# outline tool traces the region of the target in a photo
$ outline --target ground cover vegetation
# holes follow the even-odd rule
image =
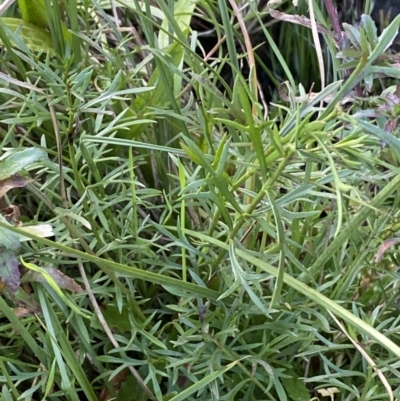
[[[195,0],[100,0],[18,0],[0,4],[0,144],[0,249],[0,379],[2,400],[135,400],[280,400],[394,400],[399,398],[399,237],[400,142],[398,132],[400,110],[399,63],[396,48],[400,18],[391,2],[344,1],[334,5],[329,1],[290,2]]]

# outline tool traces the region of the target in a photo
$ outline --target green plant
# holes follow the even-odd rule
[[[344,26],[349,37],[348,47],[337,52],[335,38],[325,33],[333,80],[317,93],[309,93],[295,79],[294,70],[324,72],[316,56],[293,65],[262,24],[264,16],[252,5],[247,15],[226,2],[188,2],[88,1],[65,3],[65,13],[45,0],[45,25],[23,14],[22,28],[10,28],[12,20],[0,20],[2,78],[0,139],[5,162],[26,152],[22,163],[7,172],[0,164],[4,182],[17,171],[27,179],[2,196],[6,206],[18,206],[22,214],[10,223],[0,219],[1,238],[23,238],[18,250],[22,276],[14,289],[0,265],[0,276],[5,284],[0,299],[0,365],[3,398],[26,400],[148,400],[314,400],[335,395],[338,400],[389,400],[398,397],[399,318],[398,313],[398,188],[397,87],[381,88],[399,75],[395,58],[384,54],[397,35],[399,17],[378,37],[371,19],[364,17],[362,27]],[[255,26],[264,36],[289,81],[279,85],[279,102],[268,103],[257,90],[254,69],[256,57],[245,30]],[[226,35],[228,53],[204,60],[196,48],[196,34],[190,30],[191,20],[200,12],[214,24],[219,39]],[[319,46],[291,33],[292,25],[287,22],[281,27],[281,38],[299,41],[299,47],[325,54]],[[44,238],[26,227],[40,222],[52,226],[51,238]],[[315,21],[326,26],[326,19],[315,4]],[[234,72],[231,87],[224,79],[224,68]],[[242,74],[241,61],[246,57],[250,72]],[[16,275],[17,249],[12,249],[13,271]],[[32,36],[40,27],[42,35],[33,46]],[[237,42],[242,39],[246,53],[238,52]],[[4,241],[1,257],[10,256]],[[15,8],[4,18],[16,18]],[[279,70],[275,64],[261,70]]]

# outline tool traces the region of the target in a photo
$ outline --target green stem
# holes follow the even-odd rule
[[[280,175],[286,166],[294,152],[294,150],[290,150],[283,160],[282,159],[278,167],[263,186],[259,192],[247,208],[245,212],[241,215],[239,217],[237,222],[231,231],[228,237],[227,242],[233,239],[246,221],[246,218],[253,213],[256,208],[265,196],[266,192],[272,185]],[[214,267],[219,266],[226,254],[226,251],[222,251],[217,259],[214,263]]]
[[[314,276],[324,268],[327,263],[334,255],[355,230],[357,230],[364,221],[368,218],[370,214],[375,212],[375,209],[379,207],[389,196],[399,188],[400,182],[400,175],[398,175],[390,182],[370,201],[369,206],[364,207],[347,225],[332,242],[323,253],[306,272],[301,273],[298,277],[298,280],[304,283],[307,283],[314,279]]]

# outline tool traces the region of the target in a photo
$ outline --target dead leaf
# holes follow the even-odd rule
[[[286,85],[288,85],[288,80],[279,85],[278,90],[279,95],[283,101],[289,102],[292,99],[287,95],[286,90]],[[303,103],[305,100],[309,102],[320,94],[317,92],[309,92],[305,99],[301,96],[294,97],[294,101],[297,103]],[[351,92],[349,95],[344,97],[340,102],[343,105],[347,103],[353,103],[356,101],[354,92]],[[322,99],[325,103],[329,104],[335,96],[331,94]]]
[[[128,371],[129,370],[125,369],[115,375],[111,381],[112,384],[116,393],[117,394],[118,394],[124,381],[125,381]],[[102,401],[109,401],[113,399],[114,399],[106,388],[103,388],[100,395],[99,400]]]
[[[54,234],[52,226],[48,224],[37,224],[39,225],[32,226],[28,226],[20,227],[21,230],[39,237],[41,238],[50,237],[54,236]],[[21,241],[27,241],[31,239],[29,238],[21,235],[19,239]]]
[[[28,294],[20,287],[19,287],[15,293],[10,291],[6,285],[3,289],[2,294],[5,298],[10,300],[15,306],[27,309],[33,313],[40,313],[41,309],[40,305]]]
[[[20,212],[20,210],[18,206],[14,205],[11,205],[6,208],[1,210],[1,212],[6,220],[11,223],[15,223],[16,226],[18,226],[22,223],[19,222]]]
[[[400,238],[393,238],[385,241],[381,244],[375,256],[375,263],[376,263],[380,262],[385,252],[393,245],[400,243]]]
[[[76,283],[76,281],[71,278],[67,276],[57,269],[50,267],[45,269],[46,271],[53,279],[60,288],[69,290],[76,293],[82,293],[83,291],[80,285]],[[39,272],[31,270],[29,270],[21,279],[22,282],[47,282],[46,278]]]
[[[21,318],[25,316],[29,315],[33,313],[33,311],[29,309],[21,307],[17,307],[13,309],[13,313],[14,313],[16,317]]]
[[[0,198],[4,197],[5,194],[10,190],[14,188],[18,188],[23,187],[28,184],[34,181],[32,178],[26,177],[22,177],[18,175],[14,175],[0,181]]]
[[[271,8],[269,11],[270,15],[275,19],[291,23],[300,25],[311,29],[311,20],[308,18],[304,16],[296,15],[292,15],[288,14],[275,10]],[[321,25],[317,23],[317,32],[325,34],[334,37],[334,33],[328,30]]]
[[[324,389],[320,389],[316,391],[323,397],[330,397],[332,401],[334,400],[334,394],[336,393],[340,393],[339,389],[335,387],[331,387]]]
[[[354,340],[346,330],[342,324],[335,316],[332,312],[328,311],[331,316],[346,336],[353,344],[357,350],[358,350],[368,363],[375,371],[378,376],[382,382],[387,391],[390,398],[390,401],[394,401],[394,397],[392,389],[387,379],[383,373],[381,369],[379,369],[377,365],[374,361],[365,350],[363,346],[359,342]],[[332,401],[334,396],[331,395]]]
[[[5,283],[8,289],[14,294],[18,289],[20,284],[20,278],[19,263],[14,252],[6,249],[2,248],[0,252],[0,276],[1,280]]]

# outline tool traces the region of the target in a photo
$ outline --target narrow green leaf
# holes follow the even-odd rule
[[[21,336],[26,344],[39,359],[44,366],[47,367],[46,361],[47,362],[49,356],[42,347],[40,347],[25,326],[15,314],[2,297],[0,295],[0,309],[5,316],[12,324],[14,328]]]
[[[17,234],[23,235],[52,248],[61,250],[75,256],[83,261],[90,261],[100,266],[104,266],[127,277],[130,277],[150,282],[161,285],[165,285],[202,297],[208,298],[212,300],[217,300],[220,294],[218,292],[202,286],[172,278],[164,275],[148,271],[141,270],[132,266],[124,265],[110,260],[104,259],[98,257],[75,249],[44,238],[40,238],[33,234],[12,226],[8,226],[0,221],[0,228],[5,228]]]
[[[284,276],[284,283],[307,297],[312,301],[316,302],[319,306],[330,311],[335,315],[343,319],[347,324],[352,325],[356,329],[368,336],[390,352],[400,358],[400,347],[386,336],[363,320],[347,310],[334,301],[308,286],[299,280],[292,277],[285,273]],[[235,253],[240,257],[271,275],[277,277],[279,272],[277,268],[252,255],[247,251],[235,249]],[[186,230],[187,234],[202,241],[216,246],[229,252],[230,246],[221,241],[207,235],[190,230]],[[400,181],[400,175],[389,184],[394,184],[399,185]],[[173,230],[173,226],[168,228]]]
[[[21,256],[21,261],[23,265],[28,269],[41,274],[52,288],[57,294],[74,312],[79,314],[85,317],[89,317],[91,316],[85,313],[80,309],[69,299],[66,296],[62,291],[59,285],[56,280],[57,276],[53,276],[52,271],[45,269],[34,264],[25,262]]]
[[[381,56],[384,51],[392,44],[398,32],[400,23],[400,13],[381,34],[377,45],[372,52],[367,58],[361,58],[357,66],[341,88],[336,94],[333,99],[326,108],[321,116],[324,118],[330,114],[338,102],[346,95],[360,82],[368,75],[370,74],[370,68],[377,58]]]
[[[234,367],[237,363],[237,361],[231,363],[224,368],[210,374],[197,382],[188,388],[184,390],[174,397],[169,400],[171,401],[185,401],[188,397],[217,379],[225,373]]]
[[[263,313],[267,316],[269,316],[269,312],[264,305],[262,301],[254,292],[248,282],[247,278],[240,265],[235,253],[235,249],[233,241],[230,241],[229,248],[229,256],[231,263],[232,270],[235,278],[235,282],[239,283],[244,289],[247,293],[252,301],[260,310]]]
[[[271,207],[274,217],[278,240],[279,252],[279,257],[278,274],[275,282],[275,286],[271,303],[271,307],[273,307],[279,303],[280,298],[283,285],[284,274],[285,268],[285,246],[286,248],[285,240],[285,236],[283,224],[280,215],[279,210],[274,201],[271,197],[271,195],[267,192],[268,199],[271,205]]]
[[[307,273],[303,273],[299,275],[298,280],[306,283],[313,280],[315,274],[323,270],[325,265],[348,239],[354,231],[358,229],[364,221],[366,221],[370,214],[375,213],[377,207],[379,207],[391,194],[397,190],[400,183],[400,175],[398,175],[390,182],[369,202],[368,206],[365,206],[353,219],[349,220],[342,230],[338,235],[329,245],[313,264],[313,265],[308,268]]]

